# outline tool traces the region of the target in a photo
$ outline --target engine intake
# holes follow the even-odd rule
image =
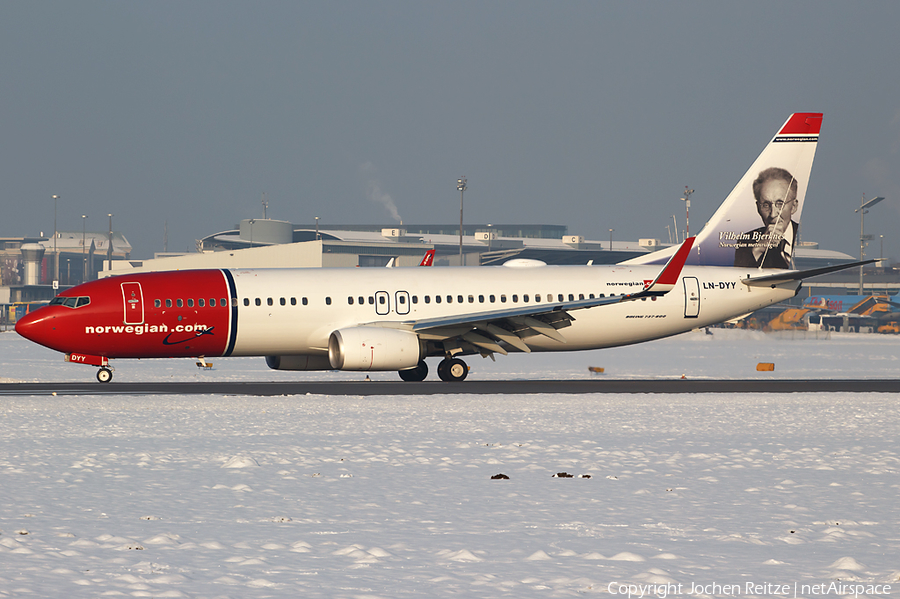
[[[422,347],[417,335],[410,331],[377,327],[353,327],[332,332],[329,339],[328,356],[331,367],[335,369],[356,371],[401,370],[415,367],[422,358]]]

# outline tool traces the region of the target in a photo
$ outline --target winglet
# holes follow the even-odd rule
[[[674,288],[681,274],[683,268],[686,262],[696,237],[690,237],[685,240],[674,255],[671,257],[655,280],[649,283],[644,290],[635,295],[640,297],[647,296],[659,296],[669,292]]]

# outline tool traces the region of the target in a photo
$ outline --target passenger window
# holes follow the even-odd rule
[[[500,298],[500,302],[502,303],[506,303],[507,299],[507,298],[505,294],[501,294]]]
[[[429,304],[431,300],[429,295],[425,295],[427,296],[424,296],[424,302],[427,304]]]
[[[373,296],[368,296],[368,304],[370,305],[374,305],[375,301]]]
[[[447,303],[452,303],[453,299],[451,295],[447,295],[446,298]]]
[[[585,298],[584,299],[584,294],[582,293],[583,294],[579,294],[579,300],[584,300]]]
[[[513,303],[517,303],[518,301],[518,295],[513,293],[512,298]]]
[[[399,303],[405,305],[406,303],[406,299],[404,295],[401,295],[397,298]]]
[[[535,294],[535,302],[541,302],[541,298],[540,294]]]
[[[589,293],[589,298],[591,299],[595,299],[593,298],[595,297],[593,293],[591,293],[590,295]]]
[[[331,305],[331,299],[330,297],[326,297],[325,300],[326,305]]]
[[[474,303],[474,296],[470,295],[468,297],[468,302],[470,303]]]
[[[296,306],[297,305],[297,301],[295,297],[291,297],[290,299],[290,303],[292,306]]]
[[[440,295],[436,295],[435,298],[435,303],[441,303],[442,299]]]
[[[170,299],[166,299],[165,302],[167,308],[173,307],[172,306],[172,300]]]
[[[523,302],[528,303],[529,301],[529,296],[528,294],[524,294],[523,297]]]
[[[459,303],[463,303],[464,301],[464,299],[462,295],[458,295],[457,298],[457,302]]]
[[[358,298],[358,302],[360,305],[364,305],[365,303],[365,299],[363,296],[359,296]]]
[[[183,300],[179,298],[179,299],[176,300],[176,304],[178,308],[183,307]]]
[[[411,298],[412,304],[417,304],[418,302],[418,297],[415,295],[414,294]]]
[[[386,300],[385,296],[382,295],[378,297],[378,303],[382,305],[386,304]]]
[[[307,297],[303,297],[302,300],[302,305],[308,305],[308,301]]]
[[[250,305],[250,301],[249,298],[244,298],[243,300],[243,304],[244,306],[248,306]]]
[[[490,295],[489,298],[490,303],[495,303],[496,300],[495,295]]]
[[[574,296],[573,294],[569,294],[568,296],[568,300],[570,301],[574,301]]]
[[[354,299],[352,296],[348,296],[348,305],[353,305],[354,303]]]
[[[161,306],[161,300],[157,299],[155,300],[154,301],[154,307],[156,308],[160,308]]]
[[[187,301],[187,306],[189,307],[193,307],[194,305],[194,300],[191,298],[190,297]]]
[[[272,306],[274,304],[273,299],[273,298],[269,297],[271,298],[267,298],[267,304],[268,306]]]
[[[564,300],[564,295],[562,294],[558,294],[558,300],[559,302],[563,302]]]
[[[255,305],[257,306],[261,306],[261,299],[259,298],[255,298]]]
[[[198,307],[205,307],[205,302],[204,298],[199,298],[198,301]]]
[[[480,295],[478,296],[479,300],[479,303],[483,303],[485,302],[485,298],[484,295]]]
[[[286,304],[286,299],[283,297],[281,297],[279,301],[279,302],[281,306],[285,306]]]

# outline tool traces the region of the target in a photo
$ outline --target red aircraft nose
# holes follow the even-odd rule
[[[26,315],[17,321],[15,328],[16,332],[31,341],[55,349],[55,342],[59,342],[59,337],[56,333],[56,316],[51,314],[54,310],[49,310],[45,307],[34,311]]]

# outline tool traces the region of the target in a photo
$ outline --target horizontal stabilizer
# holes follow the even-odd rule
[[[878,260],[870,259],[872,260],[859,261],[832,266],[800,271],[782,271],[772,274],[755,277],[750,277],[742,280],[743,284],[753,287],[774,287],[780,284],[800,280],[862,266],[876,262]]]

